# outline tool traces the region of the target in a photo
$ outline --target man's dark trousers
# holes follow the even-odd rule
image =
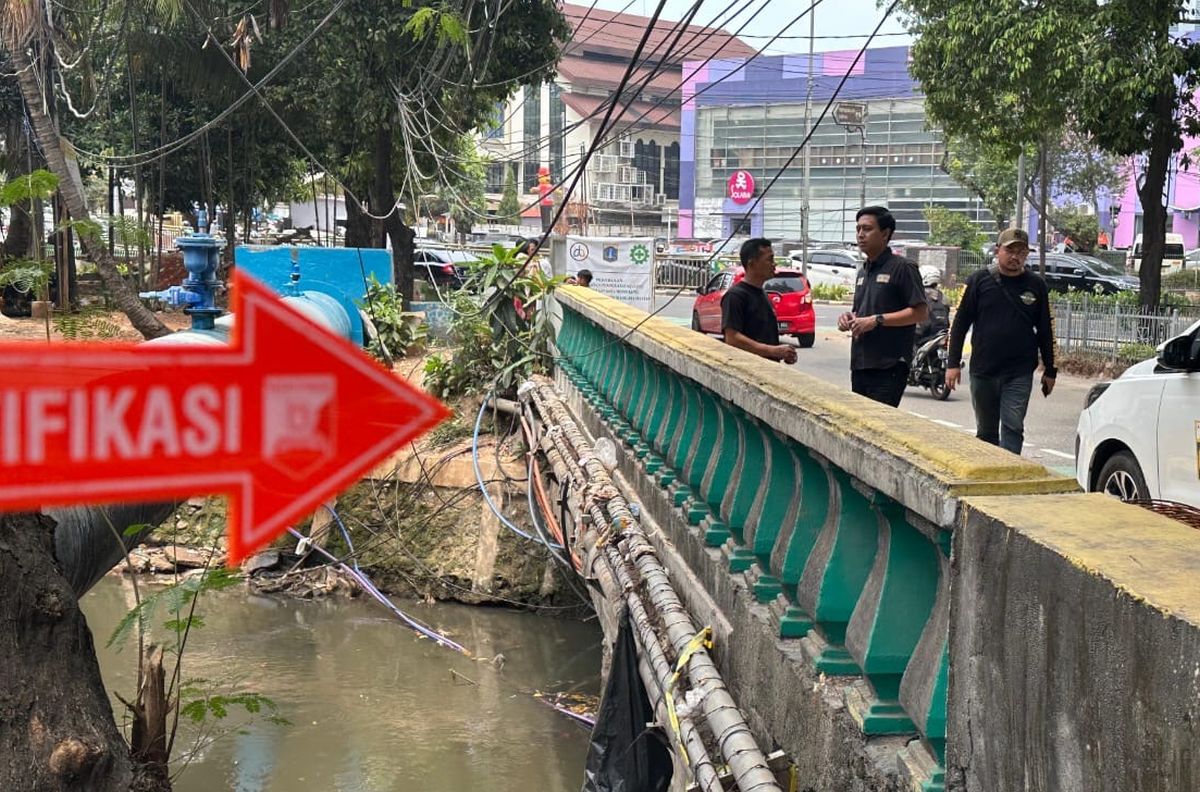
[[[1023,426],[1032,389],[1033,373],[990,377],[970,375],[970,391],[977,424],[977,437],[986,442],[999,446],[1019,455],[1023,445]]]
[[[852,392],[894,407],[898,407],[906,387],[909,368],[908,362],[901,362],[890,368],[880,369],[852,369],[851,374]]]

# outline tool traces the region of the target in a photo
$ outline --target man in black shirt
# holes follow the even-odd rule
[[[794,364],[797,358],[795,347],[779,342],[777,315],[761,286],[775,274],[774,252],[770,240],[756,237],[744,243],[739,251],[744,273],[744,278],[728,290],[722,298],[722,327],[725,343],[769,359]]]
[[[1045,368],[1041,383],[1042,396],[1048,396],[1054,387],[1056,377],[1053,330],[1046,285],[1043,279],[1024,267],[1029,252],[1028,235],[1022,229],[1006,229],[999,235],[995,264],[972,274],[967,280],[951,330],[946,383],[951,390],[960,383],[962,351],[967,330],[973,326],[970,387],[979,438],[1020,455],[1023,443],[1023,425],[1032,389],[1032,377],[1038,363],[1039,351]]]
[[[896,227],[894,216],[884,207],[865,207],[856,214],[856,232],[859,249],[869,258],[858,273],[852,310],[839,315],[838,330],[852,332],[851,355],[851,380],[853,392],[895,407],[899,405],[905,389],[913,348],[915,325],[928,318],[928,306],[917,266],[892,252],[888,245]]]

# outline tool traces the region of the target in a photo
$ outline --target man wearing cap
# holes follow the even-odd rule
[[[1001,232],[997,241],[996,262],[968,277],[951,329],[946,380],[948,388],[953,389],[960,383],[962,350],[968,329],[972,329],[972,352],[970,362],[970,390],[979,438],[1020,455],[1023,443],[1023,427],[1039,355],[1044,368],[1041,384],[1042,396],[1048,396],[1054,387],[1056,377],[1053,329],[1046,284],[1040,276],[1027,270],[1025,264],[1029,251],[1029,239],[1025,230],[1010,228]]]

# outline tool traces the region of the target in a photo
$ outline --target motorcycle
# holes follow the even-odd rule
[[[950,394],[950,390],[946,385],[946,376],[948,352],[947,346],[948,330],[942,330],[926,340],[919,341],[913,355],[908,377],[908,385],[927,388],[936,400],[946,400]]]

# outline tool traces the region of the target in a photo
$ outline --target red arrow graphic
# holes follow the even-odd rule
[[[236,564],[358,479],[391,453],[449,416],[447,407],[384,369],[349,342],[310,322],[249,276],[236,273],[231,297],[237,320],[229,348],[85,344],[35,345],[27,343],[0,344],[0,371],[10,372],[10,382],[0,386],[0,512],[79,503],[154,501],[210,493],[228,494],[229,563]]]

